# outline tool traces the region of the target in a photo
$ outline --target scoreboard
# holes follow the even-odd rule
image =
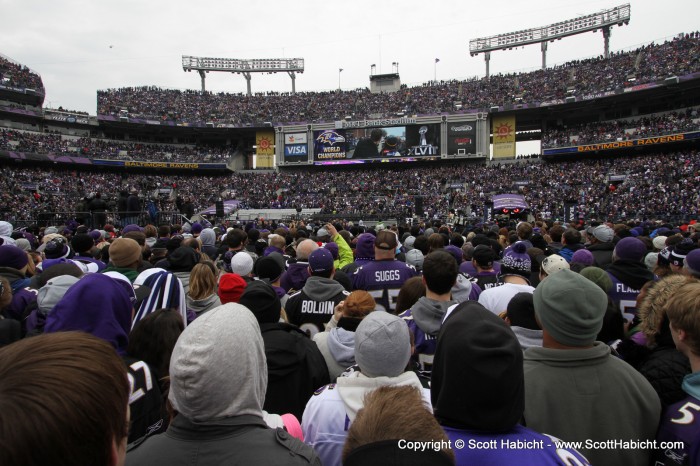
[[[459,115],[442,115],[426,117],[402,117],[371,120],[343,120],[330,123],[287,126],[276,126],[276,160],[278,166],[301,164],[314,165],[340,165],[391,162],[409,162],[464,158],[486,158],[489,151],[489,131],[486,113]]]

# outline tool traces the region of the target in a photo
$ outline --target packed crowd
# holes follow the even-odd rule
[[[471,109],[486,109],[493,105],[563,101],[568,95],[583,96],[649,83],[670,76],[682,76],[700,70],[700,33],[691,33],[659,45],[651,44],[629,52],[614,53],[607,60],[601,57],[572,61],[557,67],[526,73],[495,75],[489,78],[432,82],[412,87],[403,86],[397,93],[371,94],[367,88],[347,91],[288,93],[259,93],[251,95],[172,90],[153,87],[139,87],[104,90],[97,93],[97,114],[116,115],[123,111],[134,117],[195,122],[229,123],[238,125],[277,122],[335,121],[350,116],[356,119],[395,116],[399,114],[432,114]]]
[[[206,464],[371,465],[567,464],[700,465],[700,418],[694,415],[700,400],[700,222],[630,221],[625,223],[524,221],[499,225],[480,222],[454,229],[440,220],[369,227],[345,221],[329,223],[257,221],[228,227],[201,223],[92,228],[78,223],[21,229],[0,221],[0,433],[6,445],[0,451],[0,463],[21,466],[89,464]]]
[[[58,212],[69,217],[86,209],[83,203],[99,192],[111,212],[115,212],[120,193],[135,188],[140,194],[144,206],[148,200],[155,199],[159,212],[182,211],[176,203],[177,197],[190,199],[193,213],[204,210],[220,199],[237,199],[241,209],[275,209],[320,208],[322,214],[340,217],[368,215],[401,218],[413,216],[417,196],[422,197],[424,211],[416,214],[430,218],[444,218],[451,209],[467,217],[480,217],[485,202],[494,194],[518,191],[517,181],[535,216],[543,218],[562,218],[564,201],[577,201],[579,216],[586,218],[661,218],[684,219],[697,218],[699,201],[696,187],[700,178],[700,153],[691,151],[673,153],[560,162],[523,161],[511,164],[462,164],[374,169],[309,170],[297,169],[263,173],[233,173],[208,176],[196,175],[163,175],[129,174],[6,166],[0,175],[0,194],[2,214],[7,220],[37,220],[42,213]],[[612,184],[608,175],[622,175],[624,179]],[[170,194],[156,195],[159,189],[170,189]],[[458,183],[460,188],[449,188]]]
[[[133,161],[216,163],[226,163],[236,148],[178,144],[174,145],[137,142],[131,142],[85,137],[80,138],[63,136],[58,134],[30,132],[5,129],[0,129],[0,150],[42,154],[50,154],[86,157],[92,159],[103,159]]]
[[[13,87],[33,89],[38,92],[43,93],[44,89],[43,83],[41,77],[27,67],[0,56],[0,84]]]
[[[582,125],[561,127],[553,127],[543,131],[542,140],[543,148],[561,147],[588,144],[631,140],[641,138],[700,130],[700,121],[697,108],[689,108],[682,111],[657,115],[653,114],[633,119],[595,122]]]

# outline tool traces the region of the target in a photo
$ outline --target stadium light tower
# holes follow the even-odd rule
[[[295,85],[296,73],[304,73],[304,58],[258,59],[237,59],[183,56],[182,61],[183,71],[197,71],[201,78],[202,93],[205,91],[205,74],[211,71],[227,72],[241,74],[246,78],[247,84],[247,95],[251,97],[251,73],[270,73],[287,72],[292,81],[292,93],[295,93]]]
[[[627,3],[610,9],[545,26],[470,40],[469,48],[471,57],[484,52],[486,67],[486,77],[489,77],[490,52],[498,50],[511,50],[516,47],[537,43],[541,43],[542,57],[542,68],[546,69],[546,54],[548,42],[552,42],[573,35],[591,31],[596,32],[601,29],[604,40],[604,57],[609,58],[609,41],[612,26],[616,25],[620,26],[629,24],[631,5]]]

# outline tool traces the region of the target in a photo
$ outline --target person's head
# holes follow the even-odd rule
[[[508,431],[518,424],[523,415],[525,397],[524,388],[523,353],[518,340],[505,322],[475,301],[466,301],[458,306],[446,319],[439,332],[432,370],[431,383],[431,398],[435,417],[441,425],[452,428],[487,432]]]
[[[696,278],[700,278],[700,249],[694,249],[687,254],[684,261],[683,273]]]
[[[332,278],[335,272],[334,261],[333,257],[330,251],[324,248],[318,248],[311,253],[308,259],[308,270],[310,275],[325,278]]]
[[[456,261],[452,255],[442,250],[437,250],[428,254],[425,258],[423,265],[423,280],[428,290],[439,295],[444,295],[450,292],[456,281],[459,272]]]
[[[620,260],[634,262],[641,262],[644,258],[647,252],[646,245],[636,237],[630,236],[622,239],[616,244],[613,253],[613,261],[618,261]]]
[[[540,267],[540,274],[539,276],[541,282],[547,277],[562,270],[569,270],[570,266],[568,262],[561,256],[555,254],[553,255],[547,256],[542,259]]]
[[[238,303],[248,308],[253,313],[260,324],[274,323],[279,322],[281,313],[281,305],[279,297],[273,288],[268,284],[263,281],[255,280],[247,285]]]
[[[506,252],[501,262],[501,272],[503,276],[511,275],[519,277],[529,281],[530,275],[531,273],[532,261],[530,257],[527,253],[527,245],[523,242],[515,242]]]
[[[230,264],[231,268],[231,272],[243,276],[248,276],[252,273],[254,265],[253,257],[245,251],[240,252],[235,254],[231,259]]]
[[[115,466],[124,464],[129,424],[129,385],[124,363],[111,346],[97,338],[81,332],[63,332],[55,334],[47,334],[19,341],[0,350],[0,435],[2,446],[0,450],[0,464],[17,466],[66,465],[106,465]]]
[[[396,249],[398,245],[398,240],[396,235],[393,231],[384,229],[378,232],[374,242],[374,251],[375,259],[380,260],[393,259],[396,254]]]
[[[23,250],[13,245],[0,245],[0,267],[6,267],[14,269],[18,271],[23,275],[27,272],[29,261],[30,259],[28,254]]]
[[[220,420],[236,416],[247,415],[262,417],[262,408],[267,387],[268,370],[260,327],[255,317],[246,307],[239,304],[229,303],[211,310],[197,318],[183,332],[178,339],[171,356],[170,369],[171,384],[169,398],[174,410],[192,422],[204,422],[212,420]]]
[[[404,372],[411,355],[411,345],[408,327],[403,320],[386,312],[372,312],[366,317],[362,321],[356,329],[354,346],[355,350],[355,358],[363,374],[369,377],[396,377]]]
[[[206,228],[202,230],[199,236],[202,246],[214,247],[216,240],[216,234],[212,228]]]
[[[682,273],[684,266],[686,256],[692,251],[698,248],[697,244],[689,238],[686,238],[672,247],[669,261],[671,270],[676,273]]]
[[[305,239],[298,243],[296,250],[296,257],[298,261],[307,262],[312,252],[319,248],[317,243],[309,239]]]
[[[566,245],[570,245],[579,244],[582,242],[582,236],[580,232],[576,229],[572,228],[568,228],[562,235],[562,243]]]
[[[418,249],[412,249],[405,254],[405,259],[406,263],[416,268],[417,271],[422,271],[425,258],[424,254]]]
[[[454,464],[454,453],[447,447],[439,450],[427,449],[421,451],[403,450],[399,449],[399,440],[419,442],[436,442],[448,445],[448,438],[432,414],[426,407],[419,389],[409,386],[384,386],[365,394],[362,408],[358,411],[357,415],[348,432],[342,456],[344,465],[359,465],[376,464],[381,461],[382,465]]]
[[[532,293],[522,292],[517,294],[508,302],[505,322],[511,326],[524,328],[532,330],[540,330],[535,317],[533,297]]]
[[[594,256],[589,250],[585,249],[580,249],[575,251],[571,258],[571,264],[580,264],[584,267],[592,266],[594,263]]]
[[[218,291],[218,295],[222,304],[231,303],[237,303],[246,287],[247,283],[240,275],[233,273],[225,273],[219,278]]]
[[[596,337],[602,328],[604,315],[607,309],[608,297],[596,284],[575,272],[568,270],[561,270],[540,283],[534,291],[534,299],[535,313],[543,332],[543,346],[552,347],[590,347],[595,341]]]
[[[475,268],[479,271],[489,271],[493,269],[493,263],[495,259],[495,254],[492,248],[484,244],[480,244],[475,247],[472,256],[472,263]]]
[[[226,235],[225,241],[230,250],[238,250],[242,248],[246,244],[247,240],[247,234],[243,229],[235,228]]]
[[[161,379],[169,375],[169,367],[171,354],[177,339],[184,329],[184,323],[181,314],[173,309],[158,309],[138,322],[130,333],[127,351],[128,355],[146,362],[156,373]]]
[[[434,251],[445,247],[445,237],[438,233],[432,233],[428,238],[428,243],[429,251]]]
[[[417,236],[413,244],[413,248],[419,250],[423,255],[427,254],[430,248],[428,242],[428,238],[426,235],[422,234]]]
[[[279,253],[273,253],[267,256],[259,258],[255,263],[254,268],[254,272],[260,279],[269,281],[270,284],[278,283],[284,271],[284,259]]]
[[[199,300],[204,299],[216,293],[217,283],[217,277],[211,263],[200,263],[195,265],[190,274],[190,277],[188,295],[194,300]]]
[[[284,250],[286,246],[286,241],[285,237],[277,234],[273,235],[271,235],[269,239],[269,245],[273,247],[277,248],[281,250]]]
[[[142,261],[142,250],[140,245],[135,240],[128,238],[116,238],[109,247],[109,259],[116,267],[137,269],[140,265]]]
[[[185,272],[190,273],[194,266],[200,262],[201,258],[201,254],[194,249],[184,245],[177,248],[169,254],[167,259],[168,263],[166,268],[171,272]],[[111,248],[110,253],[111,255]]]
[[[382,138],[383,134],[381,129],[375,128],[370,133],[370,138],[375,144],[379,144]]]
[[[520,222],[516,228],[516,233],[520,241],[521,240],[530,240],[533,234],[533,229],[531,224],[527,222]]]
[[[169,238],[171,233],[171,229],[169,225],[160,225],[158,229],[158,237],[161,238]]]
[[[157,238],[158,236],[158,231],[154,225],[150,224],[149,224],[144,227],[144,233],[147,238]]]
[[[88,255],[90,251],[94,246],[94,242],[93,237],[86,233],[80,233],[75,235],[71,239],[71,245],[74,251],[79,254],[84,255]]]
[[[376,308],[376,303],[374,299],[367,291],[361,290],[352,291],[345,299],[343,306],[343,317],[345,317],[361,319],[365,317]]]
[[[124,355],[128,344],[128,335],[131,329],[133,306],[136,297],[130,283],[126,277],[116,278],[106,274],[98,274],[92,273],[84,276],[76,283],[70,287],[46,318],[45,332],[49,333],[69,331],[84,331],[110,343],[119,354]]]
[[[175,310],[180,315],[185,326],[187,325],[187,313],[186,296],[183,285],[179,278],[172,273],[158,268],[153,268],[144,270],[134,281],[134,286],[139,287],[143,286],[145,290],[143,298],[135,307],[135,312],[131,328],[133,329],[139,321],[157,310],[162,308]]]
[[[409,309],[422,297],[426,295],[426,286],[421,276],[416,276],[405,281],[400,290],[397,299],[395,313],[398,315]]]
[[[601,243],[608,243],[612,242],[615,234],[613,229],[606,225],[600,225],[589,230],[588,235],[588,239],[592,244]]]
[[[8,280],[4,277],[0,277],[0,309],[3,309],[11,303],[13,296],[11,286]]]
[[[548,233],[552,241],[557,243],[561,242],[563,234],[564,234],[565,230],[561,225],[554,225],[553,227],[549,229]]]
[[[696,282],[696,279],[680,274],[670,274],[656,282],[652,282],[649,286],[645,287],[643,295],[638,301],[637,309],[639,318],[641,322],[639,326],[646,338],[648,345],[653,345],[657,343],[657,339],[670,336],[669,322],[666,312],[667,308],[667,304],[673,296],[677,295],[680,289],[686,284]]]
[[[677,349],[689,357],[700,358],[700,281],[693,280],[678,289],[676,293],[668,300],[664,308],[669,320],[672,337]]]

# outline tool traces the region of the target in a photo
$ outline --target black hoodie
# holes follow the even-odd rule
[[[518,424],[524,414],[524,391],[523,354],[516,337],[504,321],[477,302],[467,301],[456,307],[448,316],[439,333],[431,377],[431,398],[435,417],[442,426],[465,430],[496,432],[508,432]]]

